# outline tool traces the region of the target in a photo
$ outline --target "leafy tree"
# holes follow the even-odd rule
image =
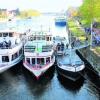
[[[39,13],[38,11],[29,9],[29,10],[20,11],[20,17],[22,18],[26,18],[34,16],[39,16],[40,15],[40,11]]]
[[[100,0],[83,0],[83,3],[81,7],[80,8],[79,13],[82,19],[84,19],[86,22],[86,24],[91,24],[91,22],[93,22],[95,20],[99,20],[100,16]]]

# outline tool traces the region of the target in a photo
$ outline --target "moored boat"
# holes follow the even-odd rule
[[[27,41],[24,47],[24,54],[25,58],[23,62],[24,67],[30,71],[36,78],[37,79],[41,78],[39,77],[41,76],[54,65],[55,59],[53,47],[52,43],[53,45],[52,34],[50,32],[46,32],[40,31],[35,32],[31,30],[30,33],[31,34],[27,36]]]
[[[69,44],[67,43],[65,51],[65,54],[61,57],[57,56],[57,67],[56,68],[59,75],[60,73],[60,75],[73,81],[77,81],[81,76],[81,73],[84,72],[85,66],[83,61],[76,55],[75,51],[77,48],[76,49],[72,48],[71,33],[69,33],[69,38],[67,37],[69,41]]]
[[[64,17],[56,17],[55,20],[55,25],[60,26],[66,26],[66,18]]]
[[[23,44],[21,40],[20,35],[16,30],[7,29],[5,30],[0,30],[0,73],[4,72],[5,71],[13,66],[17,64],[22,60],[23,56]]]
[[[58,61],[57,66],[57,70],[58,74],[64,77],[73,81],[78,81],[76,80],[80,79],[82,73],[83,74],[85,67],[85,66],[82,60],[76,55],[75,51],[72,51],[71,53],[71,57],[70,54],[66,55],[64,55],[64,56],[59,58],[58,56],[57,60],[58,59],[57,63]],[[68,54],[68,51],[67,52]]]

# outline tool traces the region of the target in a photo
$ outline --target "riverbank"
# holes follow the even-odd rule
[[[7,18],[0,18],[0,22],[6,22],[7,20]]]
[[[91,49],[96,55],[100,56],[100,47],[98,46],[96,47],[95,47]]]
[[[96,75],[100,76],[100,55],[99,55],[92,50],[94,49],[90,49],[90,45],[89,47],[81,48],[83,49],[76,50],[76,52],[85,63],[85,64],[89,66],[87,66],[88,68],[89,69],[95,73]]]

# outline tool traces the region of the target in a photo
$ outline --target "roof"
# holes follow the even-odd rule
[[[52,35],[51,32],[41,31],[35,31],[31,30],[30,33],[32,35]]]
[[[0,34],[2,32],[16,32],[16,30],[8,29],[2,29],[4,30],[0,30]]]

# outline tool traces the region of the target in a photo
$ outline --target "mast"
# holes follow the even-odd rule
[[[70,32],[68,24],[66,24],[66,31],[68,34],[68,38],[69,46],[69,50],[68,50],[70,55],[69,60],[70,65],[71,63],[71,50],[72,52],[71,47],[71,32]],[[67,21],[67,11],[66,13],[66,21]],[[66,23],[67,23],[67,22],[66,22]]]

